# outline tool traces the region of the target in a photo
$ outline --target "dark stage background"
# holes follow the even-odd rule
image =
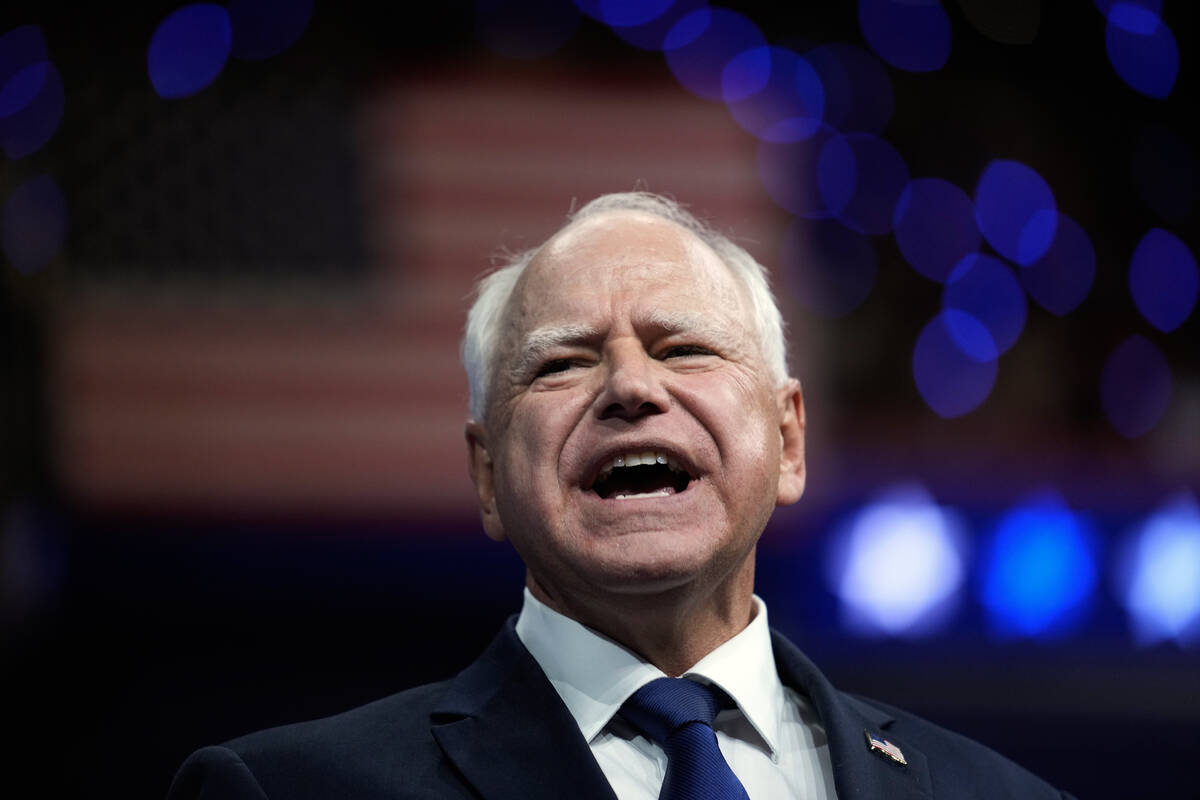
[[[265,726],[324,715],[461,669],[519,606],[523,567],[510,548],[485,539],[475,517],[461,434],[467,391],[455,353],[472,284],[499,248],[537,244],[572,206],[603,192],[644,188],[671,194],[733,235],[771,268],[790,331],[793,370],[805,381],[810,437],[810,490],[799,506],[777,512],[760,549],[758,588],[776,626],[800,644],[840,686],[907,708],[983,741],[1081,798],[1200,797],[1193,766],[1200,741],[1200,386],[1195,305],[1195,7],[1189,2],[988,2],[738,3],[725,31],[688,58],[634,45],[595,17],[626,6],[546,1],[374,5],[275,1],[218,5],[8,3],[0,13],[0,198],[4,208],[0,327],[4,360],[0,470],[0,677],[8,745],[0,788],[37,787],[36,796],[161,796],[189,751]],[[1070,258],[1058,284],[1083,286],[1083,294],[1048,311],[1023,267],[988,238],[996,278],[963,302],[987,324],[1018,331],[1008,350],[925,382],[912,371],[918,341],[944,305],[944,275],[921,274],[894,211],[905,178],[941,178],[984,206],[979,184],[995,158],[1038,174],[1094,250],[1094,278]],[[845,172],[814,173],[823,136],[764,144],[775,107],[736,87],[713,99],[694,76],[715,74],[754,37],[825,65],[826,121],[838,110],[860,167],[842,212],[820,212]],[[933,249],[958,235],[952,207],[933,206]],[[1134,258],[1154,228],[1157,258]]]

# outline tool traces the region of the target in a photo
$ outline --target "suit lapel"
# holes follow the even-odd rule
[[[615,800],[615,796],[575,722],[547,678],[516,635],[512,617],[484,654],[454,680],[433,714],[432,733],[445,754],[483,797],[489,800],[549,800],[568,797],[584,800]]]
[[[788,640],[773,631],[772,642],[778,671],[783,682],[806,695],[815,707],[824,726],[828,741],[838,800],[925,800],[933,796],[925,756],[913,746],[887,733],[894,718],[876,708],[836,691],[820,671]],[[885,754],[871,749],[867,734],[889,741],[899,747],[907,764],[901,765]]]

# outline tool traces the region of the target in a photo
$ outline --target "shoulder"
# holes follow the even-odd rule
[[[177,772],[169,798],[359,797],[454,796],[461,790],[458,779],[450,772],[431,733],[431,719],[439,699],[444,696],[449,682],[440,682],[410,689],[333,716],[263,730],[194,752]]]
[[[933,786],[938,787],[938,797],[973,798],[1019,798],[1023,800],[1057,800],[1070,797],[1012,760],[975,740],[945,728],[910,712],[873,699],[851,694],[841,693],[846,704],[857,707],[864,716],[875,716],[890,719],[882,731],[889,739],[920,752],[926,764]]]

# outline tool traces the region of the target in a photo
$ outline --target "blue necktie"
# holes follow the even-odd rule
[[[621,714],[665,750],[669,762],[658,800],[748,800],[748,795],[720,752],[712,723],[719,709],[729,697],[716,686],[706,686],[690,680],[664,677],[651,681],[629,698],[622,707]]]

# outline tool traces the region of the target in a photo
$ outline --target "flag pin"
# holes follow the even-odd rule
[[[873,735],[868,731],[864,731],[869,749],[886,756],[896,762],[905,766],[907,762],[901,750],[893,743],[881,737],[877,737]]]

